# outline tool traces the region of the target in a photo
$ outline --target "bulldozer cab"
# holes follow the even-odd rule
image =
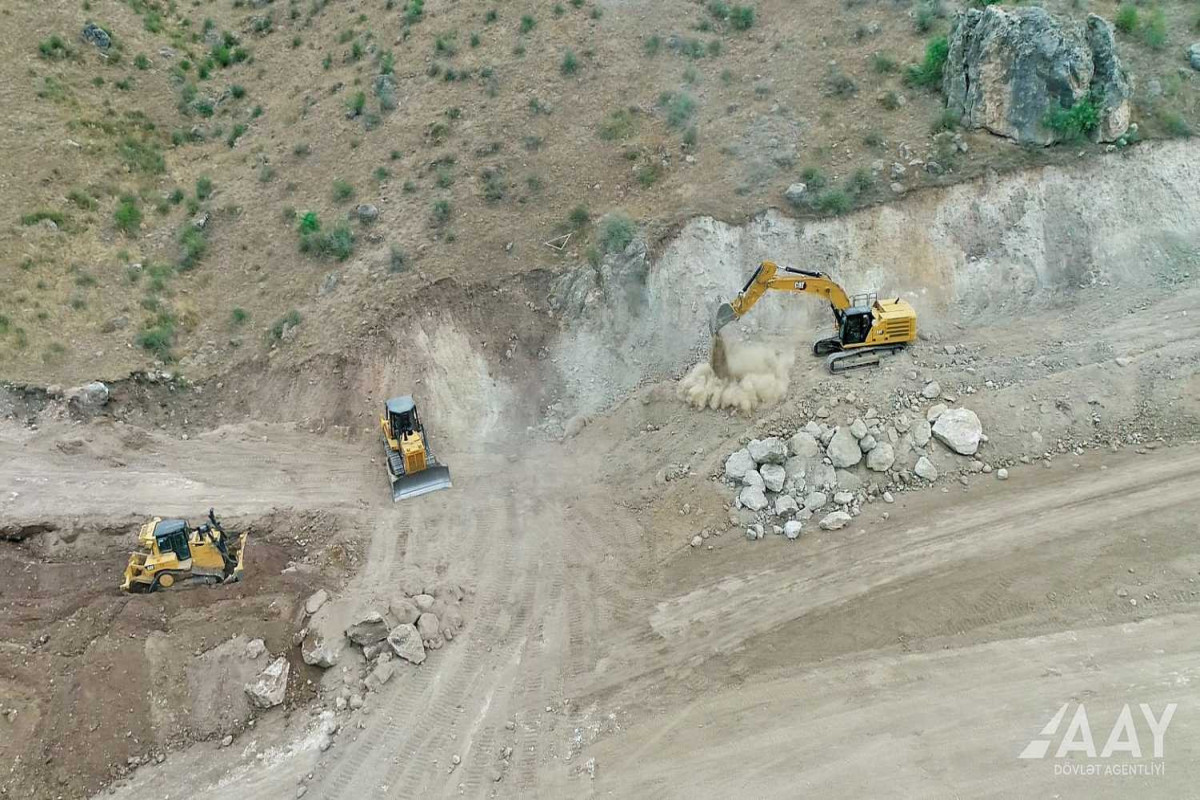
[[[155,527],[154,534],[159,553],[174,552],[178,560],[182,562],[191,558],[191,552],[189,544],[189,529],[186,521],[178,519],[161,520]]]
[[[397,440],[401,440],[413,434],[422,431],[414,400],[411,396],[403,396],[388,400],[386,407],[392,437]]]

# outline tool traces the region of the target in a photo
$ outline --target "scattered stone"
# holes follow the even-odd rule
[[[422,638],[416,626],[410,623],[398,625],[389,632],[386,641],[396,655],[414,664],[420,664],[425,660],[426,654]]]
[[[398,625],[415,624],[420,615],[420,611],[414,602],[406,597],[399,597],[392,600],[389,604],[389,614]]]
[[[358,622],[346,629],[346,636],[357,645],[366,645],[385,640],[388,634],[388,625],[379,612],[371,612]]]
[[[378,208],[372,204],[359,204],[355,210],[357,216],[360,223],[369,225],[377,221],[379,214]]]
[[[733,453],[726,459],[725,466],[725,477],[729,480],[736,482],[740,482],[748,472],[757,468],[754,460],[747,449],[743,448]]]
[[[853,466],[861,461],[863,454],[858,444],[858,440],[848,428],[839,426],[835,431],[827,446],[827,454],[835,468],[845,468]]]
[[[847,506],[852,504],[855,498],[854,494],[846,491],[838,491],[833,496],[833,501],[835,505]]]
[[[396,663],[389,659],[380,661],[364,681],[365,686],[369,691],[378,692],[381,687],[391,680],[394,675],[396,668]]]
[[[341,654],[341,647],[339,642],[329,640],[316,631],[310,631],[301,644],[301,652],[304,662],[311,666],[316,666],[327,669],[337,664]]]
[[[364,699],[359,693],[352,693],[349,699],[349,707],[354,710],[361,709],[364,705]]]
[[[947,405],[940,403],[930,406],[926,413],[926,419],[930,424],[934,423],[939,416],[947,410]]]
[[[419,617],[416,628],[419,634],[426,647],[436,650],[441,648],[444,643],[440,623],[436,615],[429,612],[425,612]]]
[[[838,483],[836,471],[832,465],[822,463],[814,466],[810,472],[808,478],[808,485],[814,488],[823,488],[836,486]]]
[[[803,205],[807,194],[807,187],[805,183],[797,182],[788,186],[784,193],[785,199],[793,205],[798,206]]]
[[[867,453],[866,464],[867,468],[875,472],[885,472],[891,468],[895,461],[895,451],[892,445],[888,443],[880,443]]]
[[[1187,55],[1189,63],[1192,69],[1200,71],[1200,42],[1192,43],[1187,51]]]
[[[759,470],[752,470],[747,472],[742,481],[744,486],[750,487],[765,488],[765,482]]]
[[[894,496],[890,491],[886,491],[882,493],[882,498],[885,503],[890,504],[894,503]]]
[[[789,520],[783,525],[784,535],[788,540],[794,540],[799,537],[802,531],[802,523],[795,520]]]
[[[829,531],[838,530],[842,528],[852,520],[851,514],[841,511],[834,511],[821,519],[818,526],[823,530]]]
[[[755,486],[747,486],[742,489],[739,495],[739,499],[743,507],[756,512],[764,509],[768,506],[768,501],[762,488]]]
[[[232,734],[227,734],[222,738],[220,743],[220,747],[226,748],[232,745],[234,738]]]
[[[108,403],[110,396],[109,388],[103,382],[93,381],[68,391],[66,396],[69,407],[76,411],[89,414],[98,412]]]
[[[700,546],[703,542],[703,538],[699,535],[695,535],[690,542],[690,546],[694,548]]]
[[[860,440],[866,436],[868,432],[867,427],[861,418],[856,418],[849,427],[849,431],[854,438]]]
[[[924,398],[929,399],[934,399],[941,395],[941,385],[936,381],[929,381],[923,388],[921,393]]]
[[[788,440],[788,449],[792,456],[802,458],[816,458],[820,456],[820,447],[815,437],[812,433],[805,431],[799,431]]]
[[[759,471],[763,484],[768,491],[774,492],[778,492],[782,491],[786,478],[786,472],[784,467],[771,463],[763,465]]]
[[[413,599],[418,609],[423,612],[431,609],[436,601],[432,595],[424,593],[414,595]]]
[[[913,471],[918,477],[930,482],[936,481],[938,477],[938,470],[927,457],[921,456],[917,461]]]
[[[996,471],[996,476],[998,480],[1007,480],[1009,476],[1009,471],[1005,468],[1001,468]]]
[[[107,31],[92,22],[89,22],[83,27],[81,35],[84,41],[92,44],[102,50],[108,50],[111,45],[111,38]]]
[[[800,509],[796,499],[788,495],[781,495],[775,499],[774,510],[775,515],[779,517],[785,517],[793,515]]]
[[[1127,357],[1122,356],[1115,359],[1117,366],[1122,368],[1127,367],[1131,363],[1131,359]]]
[[[290,666],[286,658],[281,656],[269,665],[258,677],[254,682],[246,684],[244,689],[252,704],[256,707],[262,709],[267,709],[281,704],[284,700]]]
[[[827,504],[828,498],[826,494],[815,490],[806,496],[803,504],[804,508],[812,512],[819,510]]]
[[[877,445],[877,441],[873,435],[867,434],[859,440],[859,446],[861,451],[865,453],[870,453]]]
[[[925,420],[918,419],[913,422],[910,427],[909,434],[915,446],[920,447],[924,447],[928,444],[931,437],[931,426],[929,422]]]
[[[942,413],[937,419],[932,429],[933,435],[949,448],[962,455],[972,455],[977,452],[982,434],[982,426],[976,414],[968,408],[955,408]]]
[[[785,463],[787,456],[787,449],[783,441],[776,437],[770,437],[762,440],[755,439],[748,442],[747,449],[752,459],[758,464],[772,464],[781,465]]]
[[[328,599],[328,594],[325,589],[321,589],[309,596],[305,604],[305,610],[308,615],[316,614],[319,609],[323,606]]]

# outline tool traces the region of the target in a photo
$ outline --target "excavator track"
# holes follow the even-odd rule
[[[902,346],[878,346],[836,352],[826,358],[826,366],[831,373],[838,374],[862,367],[878,365],[884,357],[893,355],[904,347]]]

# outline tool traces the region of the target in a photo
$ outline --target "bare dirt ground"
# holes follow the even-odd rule
[[[388,505],[374,439],[257,423],[223,427],[184,439],[119,423],[50,421],[41,431],[7,426],[0,440],[0,509],[6,524],[96,528],[63,545],[28,526],[22,542],[4,544],[6,573],[38,583],[3,597],[15,609],[39,602],[30,616],[5,614],[5,706],[19,709],[4,740],[17,767],[5,788],[30,796],[80,795],[115,775],[110,766],[144,752],[166,755],[113,784],[122,797],[162,797],[164,768],[188,777],[189,796],[324,797],[647,795],[793,796],[799,787],[834,794],[1118,795],[1135,787],[1146,796],[1179,796],[1198,776],[1185,754],[1200,734],[1185,695],[1200,663],[1192,645],[1200,631],[1200,561],[1193,542],[1200,495],[1200,452],[1195,445],[1194,424],[1196,346],[1195,289],[1185,286],[1165,303],[1146,307],[1136,294],[1081,348],[1057,347],[1053,364],[1013,372],[1009,386],[972,398],[993,435],[998,463],[1028,452],[1027,425],[1072,436],[1092,424],[1028,399],[1094,391],[1102,397],[1107,431],[1142,441],[1016,466],[1007,483],[986,475],[899,497],[893,506],[872,505],[845,531],[749,544],[726,521],[728,496],[706,478],[748,430],[745,417],[685,409],[669,384],[649,385],[565,442],[483,446],[453,434],[439,450],[453,470],[454,490]],[[304,667],[290,638],[304,594],[319,583],[353,598],[386,593],[410,566],[472,584],[464,634],[394,680],[343,719],[332,747],[322,752],[313,727],[343,675]],[[251,520],[264,533],[242,586],[148,598],[121,598],[113,590],[123,557],[92,519],[128,524],[131,511],[198,514],[216,496],[227,514]],[[153,650],[149,627],[173,637],[161,650],[199,654],[233,633],[264,637],[271,653],[286,652],[297,668],[286,716],[181,726],[196,733],[180,742],[177,704],[200,701],[188,680],[159,703],[164,714],[137,719],[137,698],[151,695],[156,677],[133,653]],[[1124,703],[1182,704],[1166,740],[1165,774],[1134,784],[1055,775],[1051,761],[1023,762],[1015,757],[1062,703],[1085,701],[1094,717],[1112,720]],[[950,384],[966,367],[926,342],[877,371],[832,381],[801,353],[788,400],[761,415],[759,428],[797,416],[822,396],[841,414],[838,394],[854,388],[867,403],[905,383],[914,364]],[[1073,306],[992,328],[968,364],[981,374],[1046,358],[1046,347],[1114,301],[1098,291]],[[114,620],[107,633],[53,605],[73,579],[90,587],[68,601]],[[325,524],[290,542],[294,520],[319,510]],[[724,531],[709,551],[685,546],[701,527]],[[663,484],[662,465],[687,461],[693,475]],[[101,738],[74,721],[126,719]],[[83,543],[99,541],[89,568],[71,566]],[[1154,334],[1162,317],[1177,319],[1174,342]],[[88,712],[91,693],[129,704]],[[72,621],[90,638],[72,651]],[[66,762],[65,754],[87,746],[89,759]],[[231,750],[219,749],[224,732],[237,734]],[[1123,368],[1113,361],[1117,351],[1134,354]],[[307,567],[280,576],[289,559]]]

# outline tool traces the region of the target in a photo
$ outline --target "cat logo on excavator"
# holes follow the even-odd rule
[[[381,419],[387,465],[394,501],[410,498],[452,487],[449,468],[435,461],[430,443],[418,415],[414,399],[410,396],[398,396],[387,401],[384,415]]]

